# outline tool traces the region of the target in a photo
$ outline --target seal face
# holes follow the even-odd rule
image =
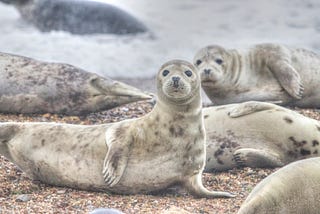
[[[206,162],[205,170],[211,172],[228,170],[237,167],[266,167],[271,168],[280,167],[297,160],[313,157],[318,157],[320,149],[319,143],[320,141],[320,122],[304,116],[293,111],[270,103],[250,101],[239,104],[232,104],[215,107],[203,108],[205,126],[207,135]]]
[[[310,51],[286,47],[281,45],[273,44],[258,44],[246,50],[228,50],[220,46],[214,45],[208,46],[198,51],[194,58],[194,63],[200,72],[202,87],[213,103],[218,105],[242,102],[254,100],[255,101],[274,101],[281,102],[282,105],[290,105],[302,107],[320,107],[319,96],[320,98],[320,92],[314,92],[317,85],[320,81],[319,73],[320,57]]]
[[[120,122],[95,126],[69,125],[65,124],[45,123],[0,123],[0,152],[15,163],[28,174],[34,178],[53,185],[64,186],[89,190],[111,191],[116,193],[129,194],[151,192],[163,189],[175,184],[181,184],[194,195],[200,197],[233,197],[231,193],[223,192],[209,191],[202,184],[201,177],[205,161],[205,136],[201,105],[200,86],[200,79],[193,65],[181,60],[173,60],[162,66],[157,76],[158,100],[153,110],[148,114],[138,119],[126,120]]]
[[[78,115],[105,110],[124,104],[152,98],[138,89],[120,82],[114,81],[83,70],[68,64],[42,62],[29,58],[4,53],[0,53],[0,112],[9,113],[23,113],[27,114],[34,113],[55,113],[73,115]]]
[[[282,168],[270,175],[259,183],[257,185],[251,192],[243,204],[237,214],[284,213],[318,213],[320,207],[319,203],[320,197],[320,158],[311,158],[309,159],[303,160],[292,163]]]

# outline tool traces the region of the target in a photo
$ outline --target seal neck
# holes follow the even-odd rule
[[[155,108],[160,108],[166,112],[174,112],[172,111],[178,112],[182,112],[186,114],[190,113],[191,114],[198,114],[201,109],[201,97],[200,90],[196,90],[196,93],[189,99],[183,102],[176,102],[158,94],[158,98]]]

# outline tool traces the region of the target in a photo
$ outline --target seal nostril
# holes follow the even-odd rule
[[[211,70],[212,69],[204,69],[204,73],[206,74],[210,74]]]
[[[178,85],[180,78],[181,77],[172,77],[173,85],[175,88],[178,88],[179,84]]]

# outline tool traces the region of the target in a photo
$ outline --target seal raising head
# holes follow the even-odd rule
[[[310,51],[299,48],[292,48],[276,44],[259,44],[243,50],[228,49],[215,45],[202,48],[195,56],[194,63],[200,71],[202,86],[205,92],[214,104],[219,105],[249,101],[271,101],[286,105],[302,107],[320,107],[320,93],[317,89],[320,82],[320,56]]]
[[[120,121],[116,123],[93,126],[74,125],[50,123],[0,123],[0,153],[18,165],[24,171],[33,178],[52,185],[65,186],[88,190],[110,191],[122,194],[146,193],[164,189],[176,184],[180,184],[192,194],[199,197],[233,197],[231,193],[210,191],[203,186],[201,177],[205,162],[206,151],[205,146],[205,135],[201,104],[200,87],[200,79],[195,67],[190,63],[180,60],[173,60],[163,65],[157,75],[158,99],[154,109],[148,114],[140,118]]]

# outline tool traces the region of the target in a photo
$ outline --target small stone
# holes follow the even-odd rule
[[[22,194],[22,195],[17,196],[16,201],[19,202],[26,202],[32,199],[31,198],[30,196],[26,194]]]

